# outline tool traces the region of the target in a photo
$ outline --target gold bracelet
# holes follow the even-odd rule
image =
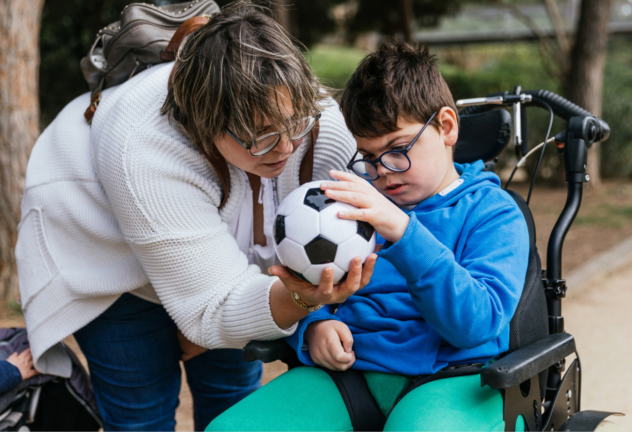
[[[311,307],[306,304],[300,297],[298,293],[291,291],[291,296],[294,301],[296,305],[310,313],[318,310],[324,306],[321,304],[314,306]]]

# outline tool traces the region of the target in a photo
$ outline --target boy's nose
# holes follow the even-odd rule
[[[382,163],[378,163],[377,166],[377,173],[380,177],[385,176],[393,172],[384,166]]]

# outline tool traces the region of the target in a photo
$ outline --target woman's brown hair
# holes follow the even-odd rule
[[[161,112],[170,115],[184,126],[191,138],[207,157],[214,154],[213,140],[222,134],[227,127],[244,141],[252,141],[256,139],[257,122],[265,118],[281,131],[290,128],[293,120],[283,114],[278,96],[279,89],[284,88],[289,92],[295,113],[294,120],[315,114],[318,102],[326,96],[301,51],[284,29],[266,13],[267,9],[244,0],[227,5],[205,25],[188,37],[177,56],[169,92]]]

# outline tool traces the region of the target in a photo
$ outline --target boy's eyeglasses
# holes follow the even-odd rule
[[[274,149],[280,141],[282,134],[287,132],[289,136],[290,141],[296,141],[306,136],[313,128],[321,116],[321,112],[304,118],[294,124],[291,128],[286,131],[276,132],[269,133],[259,137],[253,142],[244,142],[226,127],[224,131],[243,148],[249,151],[252,156],[262,156]]]
[[[419,138],[429,124],[430,124],[437,114],[435,111],[419,132],[405,149],[391,150],[384,153],[379,157],[373,160],[367,159],[354,160],[359,152],[356,152],[346,168],[351,170],[360,177],[367,180],[375,180],[379,177],[378,172],[378,163],[380,163],[386,168],[394,172],[405,172],[409,170],[411,166],[411,162],[407,154]]]

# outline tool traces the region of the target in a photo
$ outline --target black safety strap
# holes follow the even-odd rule
[[[383,431],[386,422],[386,418],[370,391],[363,372],[358,370],[350,369],[346,371],[334,371],[324,368],[319,368],[324,371],[332,378],[340,393],[348,411],[354,431]]]
[[[432,375],[421,375],[413,378],[407,387],[399,395],[393,407],[405,396],[412,391],[424,384],[442,379],[474,375],[480,374],[483,364],[481,363],[470,363],[472,364],[467,364],[447,367]]]

